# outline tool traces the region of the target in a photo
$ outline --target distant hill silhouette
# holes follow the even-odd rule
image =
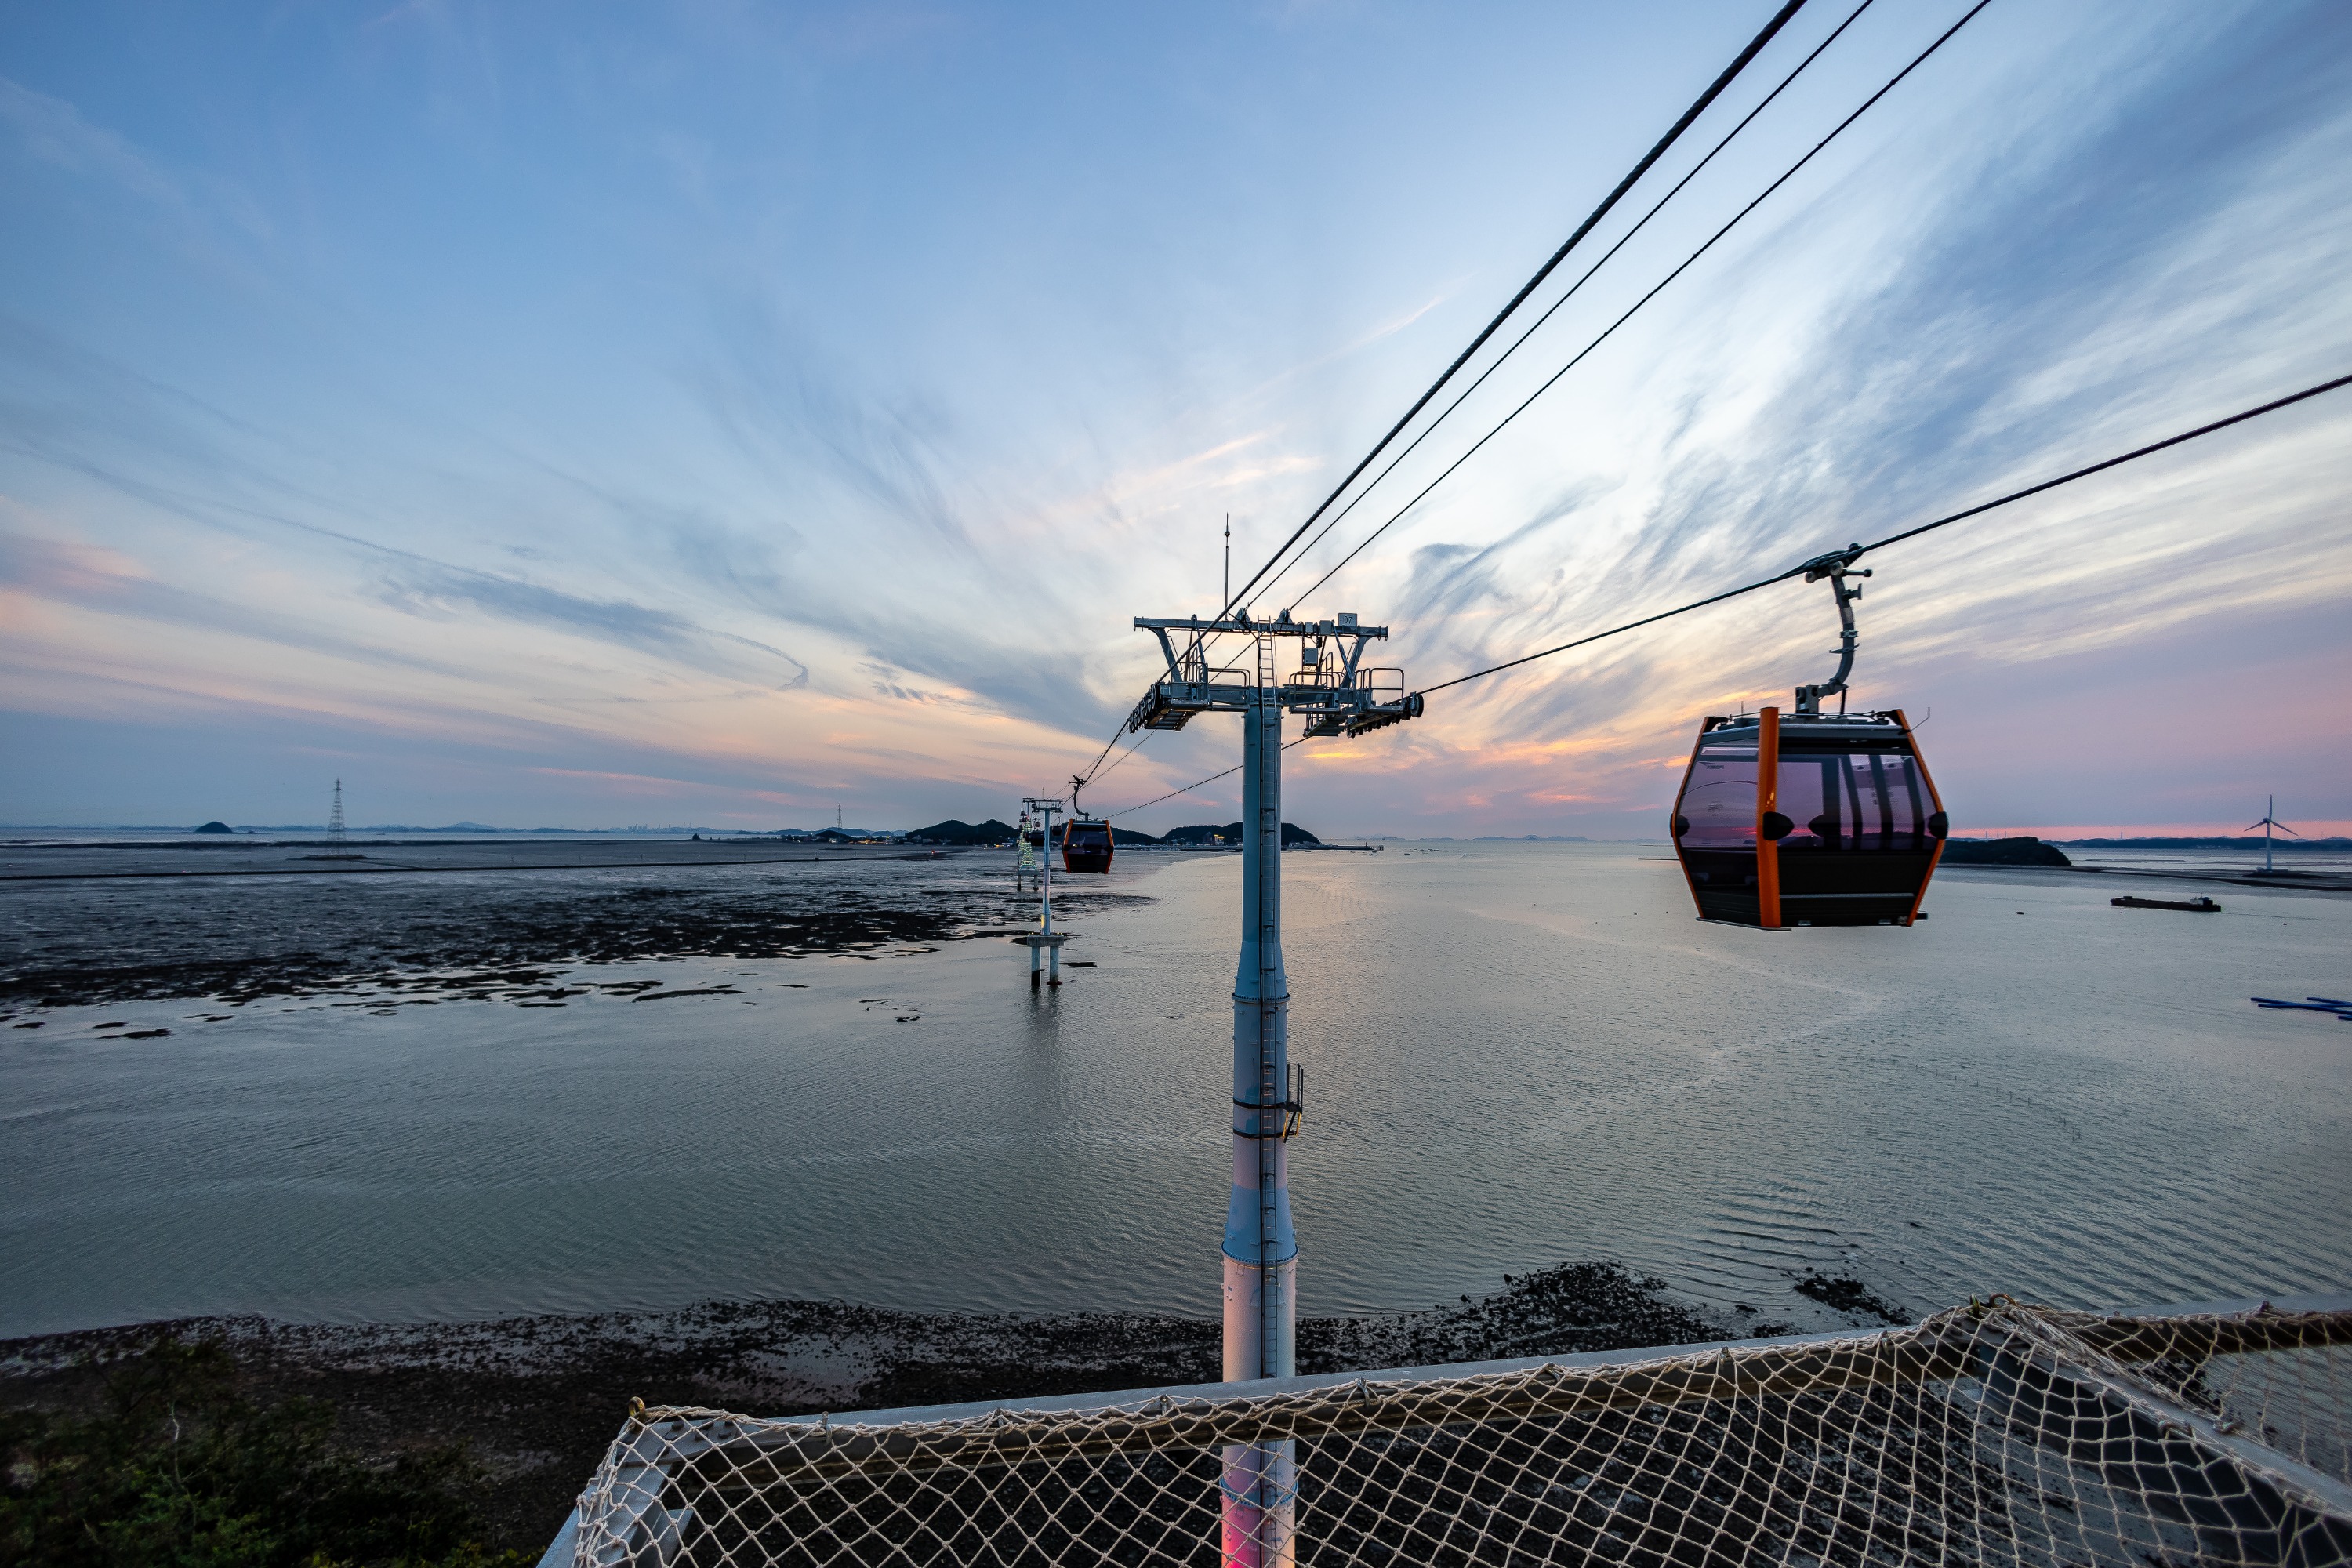
[[[231,834],[234,830],[225,823],[217,820],[212,820],[195,827],[193,831],[198,834]]]
[[[1941,862],[1950,865],[2072,866],[2072,862],[2061,850],[2029,835],[1988,840],[1948,839],[1945,843]]]
[[[2058,841],[2076,847],[2160,849],[2208,847],[2260,850],[2265,842],[2261,836],[2232,836],[2164,837],[2101,837]],[[2313,838],[2276,837],[2271,847],[2281,853],[2301,850],[2342,851],[2352,848],[2352,839],[2341,836]]]
[[[949,819],[940,823],[910,831],[905,836],[907,842],[955,846],[985,847],[1012,846],[1017,839],[1017,828],[995,818],[975,826],[957,819]]]
[[[1213,844],[1220,843],[1240,846],[1244,837],[1244,824],[1237,821],[1224,826],[1195,825],[1177,828],[1163,836],[1160,841],[1168,844]],[[1283,842],[1286,847],[1293,845],[1320,845],[1319,837],[1292,823],[1285,822],[1282,826]]]

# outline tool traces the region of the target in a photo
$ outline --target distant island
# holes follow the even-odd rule
[[[909,831],[875,827],[753,828],[637,825],[601,828],[551,827],[507,828],[465,820],[433,826],[394,823],[355,825],[348,830],[353,835],[548,836],[589,838],[696,836],[706,840],[774,840],[803,844],[877,844],[899,842],[963,847],[1011,847],[1018,836],[1015,826],[994,818],[975,824],[953,818]],[[2229,850],[2260,853],[2265,841],[2257,835],[2189,836],[2100,837],[2044,840],[2033,836],[1948,839],[1945,859],[1951,864],[2067,865],[2063,850]],[[131,825],[0,824],[0,830],[152,833],[213,837],[325,833],[320,824],[231,824],[214,818],[193,827]],[[1231,847],[1242,842],[1241,823],[1186,825],[1160,836],[1114,825],[1115,842],[1120,846]],[[1600,840],[1579,835],[1405,835],[1377,833],[1360,836],[1363,842],[1615,844],[1660,842],[1653,837]],[[2274,854],[2352,853],[2352,836],[2273,838],[2268,847]],[[1320,837],[1290,822],[1284,825],[1285,846],[1319,846]]]
[[[1945,842],[1941,861],[1948,865],[2033,866],[2069,867],[2074,863],[2060,849],[2030,835],[1990,839],[1948,838]]]
[[[1153,842],[1179,846],[1239,846],[1244,840],[1244,824],[1237,821],[1222,826],[1196,825],[1176,828]],[[1289,822],[1282,823],[1282,842],[1286,847],[1297,845],[1318,845],[1322,842],[1318,836]]]
[[[1018,829],[994,818],[978,825],[950,819],[907,833],[903,839],[911,844],[969,847],[1008,847],[1016,841]],[[1179,827],[1161,837],[1114,826],[1114,844],[1137,847],[1201,847],[1240,846],[1244,826],[1239,821],[1225,825],[1199,825]],[[1318,845],[1322,842],[1318,836],[1287,821],[1282,826],[1284,846]]]
[[[929,826],[912,830],[906,835],[906,841],[912,844],[967,847],[1001,847],[1013,845],[1018,829],[995,818],[974,826],[958,819],[949,819]]]
[[[2176,848],[2226,848],[2259,852],[2266,844],[2261,836],[2231,836],[2166,837],[2096,837],[2053,841],[2078,848],[2171,849]],[[2282,837],[2270,841],[2270,847],[2282,854],[2294,851],[2352,851],[2352,837],[2337,836],[2323,837]]]

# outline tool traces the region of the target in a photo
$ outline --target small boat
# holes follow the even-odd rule
[[[2195,912],[2219,912],[2222,907],[2210,897],[2201,896],[2190,900],[2169,900],[2125,896],[2112,899],[2110,902],[2114,907],[2168,910]]]

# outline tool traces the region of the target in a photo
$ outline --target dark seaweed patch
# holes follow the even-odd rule
[[[1915,1320],[1897,1306],[1870,1290],[1861,1280],[1850,1278],[1829,1278],[1813,1271],[1796,1282],[1793,1289],[1799,1293],[1851,1317],[1872,1317],[1892,1325],[1907,1325]]]
[[[710,868],[679,870],[683,885],[614,887],[609,881],[446,884],[423,879],[274,879],[142,888],[135,897],[101,882],[16,893],[11,921],[0,923],[0,1005],[18,1010],[189,996],[241,1004],[266,998],[383,992],[556,1002],[557,966],[702,957],[757,959],[851,952],[863,956],[1002,933],[1017,910],[1002,889],[899,880],[868,887],[840,874],[740,874],[715,883]],[[1150,903],[1139,895],[1103,893],[1056,900],[1072,911]]]

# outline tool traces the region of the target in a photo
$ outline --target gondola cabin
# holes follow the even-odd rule
[[[1902,710],[1849,714],[1801,713],[1785,721],[1775,708],[1756,715],[1705,719],[1670,823],[1676,850],[1701,919],[1766,928],[1912,924],[1941,852],[1948,821]]]
[[[1110,824],[1103,820],[1074,819],[1066,825],[1063,838],[1063,849],[1066,871],[1072,873],[1107,873],[1110,868],[1115,848]]]

